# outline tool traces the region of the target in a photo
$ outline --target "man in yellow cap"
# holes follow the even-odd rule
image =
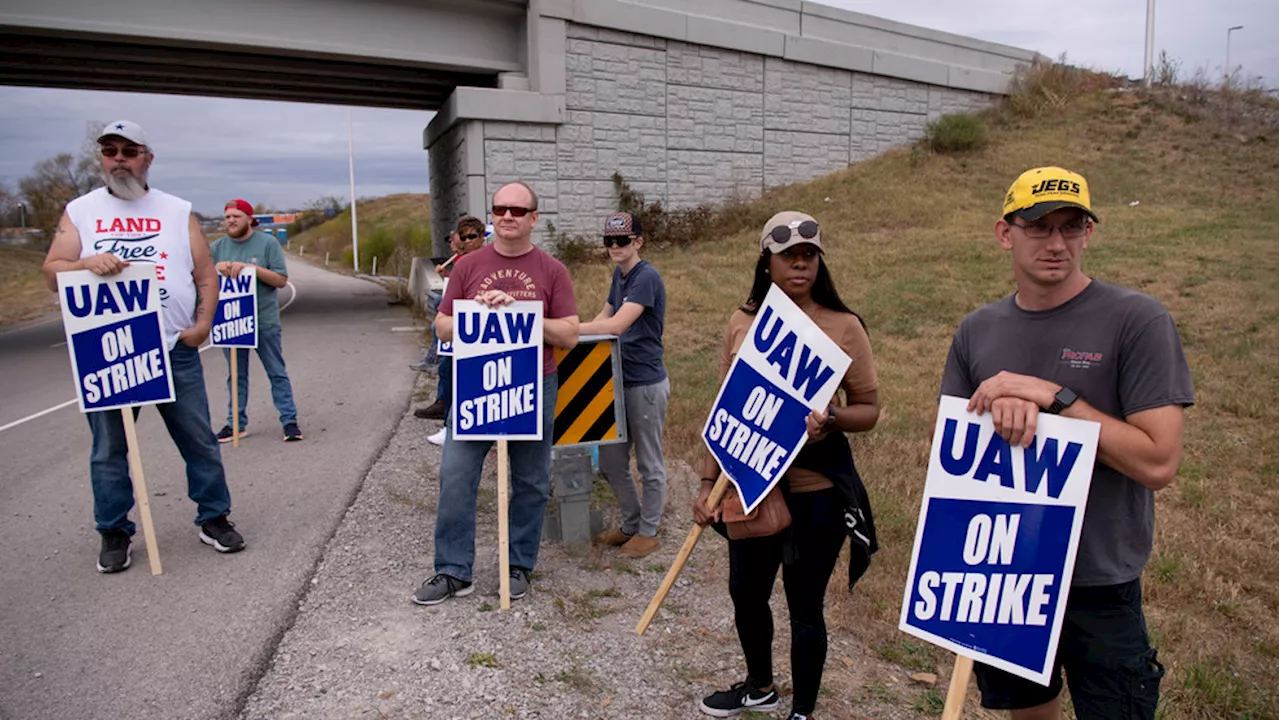
[[[1163,305],[1153,297],[1087,276],[1080,265],[1099,219],[1091,207],[1088,185],[1082,176],[1055,166],[1025,171],[1009,189],[995,227],[996,240],[1010,254],[1017,292],[968,315],[955,333],[942,378],[941,394],[970,398],[969,410],[991,414],[997,432],[1013,445],[1029,446],[1041,411],[1101,424],[1096,462],[1053,673],[1048,688],[980,663],[975,668],[984,707],[1011,710],[1015,720],[1061,717],[1062,668],[1078,718],[1154,718],[1163,670],[1149,641],[1142,611],[1140,576],[1150,556],[1155,518],[1154,493],[1172,482],[1180,460],[1184,408],[1194,403],[1192,381],[1175,323]]]

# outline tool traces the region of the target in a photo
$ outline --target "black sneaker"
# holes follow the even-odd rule
[[[438,398],[435,402],[428,406],[418,408],[414,410],[414,417],[421,419],[427,419],[444,420],[446,409],[445,404]]]
[[[788,720],[813,720],[813,716],[796,712],[792,712]]]
[[[233,437],[233,430],[230,425],[226,425],[215,435],[219,443],[227,443],[232,441]],[[247,430],[242,426],[239,432],[239,438],[242,439],[248,435]]]
[[[244,549],[245,543],[242,537],[234,528],[234,524],[224,515],[203,522],[200,527],[199,539],[204,543],[211,546],[220,553],[231,553],[238,552]]]
[[[421,585],[411,596],[413,602],[420,605],[429,606],[438,604],[451,597],[464,597],[471,594],[474,590],[473,583],[442,574],[436,574]]]
[[[295,422],[284,425],[284,442],[294,442],[303,440],[303,436],[297,423]]]
[[[779,701],[779,695],[775,688],[764,693],[753,687],[749,678],[748,680],[734,685],[727,690],[714,693],[704,698],[701,702],[700,709],[706,714],[718,717],[731,717],[747,711],[764,712],[771,711],[777,708]]]
[[[529,588],[529,571],[513,566],[509,570],[509,593],[510,599],[520,599],[526,596]]]
[[[131,563],[131,538],[127,532],[120,530],[110,530],[102,533],[100,554],[97,563],[97,570],[101,573],[113,573],[120,572],[130,567]]]

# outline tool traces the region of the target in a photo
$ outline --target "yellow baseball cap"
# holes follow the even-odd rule
[[[1091,208],[1088,186],[1084,176],[1059,167],[1042,167],[1029,170],[1020,175],[1010,187],[1005,197],[1002,216],[1014,213],[1023,220],[1033,222],[1054,211],[1066,207],[1080,208],[1096,222],[1101,222]]]

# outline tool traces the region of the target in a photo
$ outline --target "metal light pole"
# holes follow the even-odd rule
[[[1147,0],[1146,34],[1144,60],[1144,85],[1149,88],[1152,84],[1153,70],[1152,63],[1153,55],[1154,33],[1155,0]]]
[[[20,222],[22,231],[25,235],[26,229],[26,220],[25,213],[26,215],[25,203],[19,202],[20,216]]]
[[[1228,27],[1227,32],[1226,55],[1226,61],[1224,66],[1225,74],[1225,84],[1229,86],[1233,73],[1230,60],[1231,32],[1244,28],[1240,25]]]
[[[349,159],[350,191],[350,204],[352,232],[353,267],[357,274],[360,270],[358,247],[357,205],[355,192],[354,169],[354,158],[351,109],[349,107],[347,112]]]

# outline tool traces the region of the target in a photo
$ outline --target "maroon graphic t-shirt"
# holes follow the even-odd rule
[[[559,261],[537,247],[517,257],[509,257],[499,254],[491,244],[458,258],[439,309],[444,315],[453,316],[453,301],[474,299],[477,295],[490,290],[501,290],[519,301],[542,301],[544,310],[544,318],[557,319],[577,316],[574,292],[567,268]],[[556,373],[556,364],[551,346],[543,344],[543,375]]]

